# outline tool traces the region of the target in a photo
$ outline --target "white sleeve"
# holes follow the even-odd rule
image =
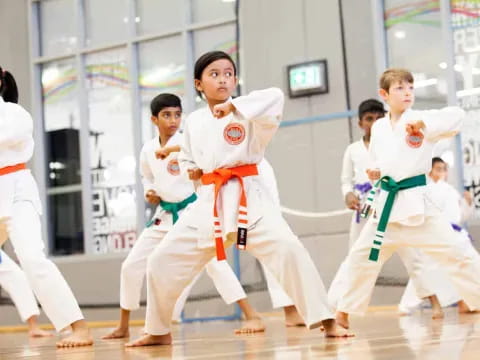
[[[0,118],[0,148],[3,149],[15,147],[31,139],[33,131],[33,121],[29,113],[19,105],[13,104],[7,104],[5,110],[6,116]]]
[[[183,133],[183,140],[181,144],[181,149],[178,155],[178,161],[180,169],[182,176],[188,176],[188,170],[191,169],[198,168],[197,164],[194,162],[192,154],[190,138],[189,131],[188,121],[185,121],[185,127]]]
[[[235,107],[237,112],[245,119],[253,123],[253,135],[264,149],[279,127],[283,111],[284,101],[284,94],[279,88],[270,88],[268,89],[253,91],[245,96],[241,96],[231,101]]]
[[[148,163],[146,151],[147,151],[146,147],[145,145],[142,149],[140,156],[140,172],[142,180],[144,191],[144,197],[148,191],[151,190],[155,190],[154,183],[154,176],[151,170],[149,163]]]
[[[426,126],[424,132],[427,140],[431,142],[436,142],[443,139],[452,137],[459,133],[465,114],[464,110],[456,106],[452,106],[437,110],[432,110],[420,111],[419,118],[413,120],[422,120]]]
[[[347,193],[352,192],[353,190],[353,177],[354,173],[353,164],[351,156],[351,146],[348,146],[344,152],[342,168],[341,177],[341,188],[343,196],[345,197]]]

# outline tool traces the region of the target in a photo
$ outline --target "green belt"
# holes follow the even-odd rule
[[[167,212],[171,213],[173,218],[173,224],[175,224],[179,217],[178,212],[182,210],[195,201],[196,201],[197,197],[196,193],[193,193],[192,195],[185,199],[179,202],[174,203],[172,202],[160,201],[159,207],[160,206]],[[151,219],[146,225],[146,227],[148,227],[152,225],[155,221],[155,219]]]
[[[369,260],[374,261],[378,260],[380,249],[387,226],[396,195],[399,191],[426,185],[426,176],[422,174],[399,181],[398,183],[389,176],[384,176],[376,183],[375,187],[378,188],[378,185],[384,191],[389,192],[378,224],[377,229],[369,257]]]

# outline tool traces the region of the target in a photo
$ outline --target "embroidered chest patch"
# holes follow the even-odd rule
[[[242,143],[245,138],[246,133],[245,129],[243,125],[239,123],[230,123],[225,127],[224,132],[224,137],[227,142],[231,145],[237,145],[241,143]]]
[[[413,148],[418,148],[422,145],[424,138],[424,137],[423,133],[419,132],[415,132],[417,133],[407,134],[406,138],[406,142],[408,145],[409,146]]]
[[[173,159],[169,161],[167,167],[168,172],[172,175],[177,176],[180,174],[180,168],[177,159]]]

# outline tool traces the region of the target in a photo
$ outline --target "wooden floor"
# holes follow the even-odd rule
[[[67,360],[120,359],[124,360],[157,359],[262,359],[289,360],[318,359],[378,359],[430,359],[435,360],[480,359],[480,315],[457,315],[456,309],[448,309],[444,320],[431,320],[428,309],[413,316],[399,318],[393,309],[376,309],[363,318],[352,318],[352,326],[357,336],[352,339],[325,339],[319,330],[309,331],[304,328],[285,328],[281,316],[266,317],[267,333],[253,336],[235,336],[232,331],[238,326],[238,322],[217,322],[197,323],[174,326],[174,346],[125,349],[122,340],[103,341],[99,338],[109,329],[105,328],[92,328],[96,343],[94,347],[88,348],[58,350],[54,348],[55,339],[28,339],[26,333],[16,332],[0,332],[0,359],[63,359]],[[141,331],[141,326],[133,327],[132,336],[136,337]]]

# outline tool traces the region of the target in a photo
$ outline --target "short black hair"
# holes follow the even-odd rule
[[[446,164],[446,163],[442,158],[438,157],[433,157],[432,160],[432,167],[437,163],[441,163]]]
[[[368,99],[360,103],[358,110],[358,116],[360,120],[361,120],[365,113],[378,113],[385,114],[386,112],[383,103],[375,99]]]
[[[237,70],[236,65],[231,56],[226,53],[222,51],[211,51],[206,53],[199,57],[195,63],[194,70],[194,80],[201,80],[202,75],[204,70],[212,63],[218,60],[225,59],[231,62],[234,70],[234,75],[237,76]],[[196,90],[198,95],[201,96],[201,91]]]
[[[0,89],[0,95],[5,102],[18,103],[18,97],[19,97],[17,85],[15,80],[13,76],[10,72],[4,70],[0,66],[0,82],[1,80]]]
[[[150,108],[152,116],[157,116],[159,112],[163,109],[167,107],[178,107],[182,110],[181,100],[179,97],[173,94],[167,93],[162,93],[153,98],[150,104]]]

